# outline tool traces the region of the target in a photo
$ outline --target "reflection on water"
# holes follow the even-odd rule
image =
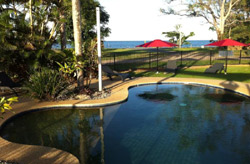
[[[71,109],[65,109],[38,111],[26,114],[19,117],[15,118],[4,126],[1,131],[1,136],[11,141],[26,144],[41,145],[53,147],[67,151],[77,156],[82,163],[120,164],[141,163],[175,163],[179,164],[212,163],[250,163],[250,102],[247,98],[217,89],[187,85],[176,85],[141,86],[131,89],[129,96],[128,101],[122,104],[104,108],[75,110]],[[141,95],[150,95],[149,98],[141,98]],[[224,104],[224,102],[233,102],[237,103]],[[166,99],[160,97],[169,97]],[[160,96],[156,94],[160,92]]]
[[[241,96],[239,96],[239,95],[228,92],[226,93],[207,93],[203,95],[204,97],[213,101],[217,101],[216,102],[228,104],[233,103],[240,103],[244,101],[249,101],[248,98]]]
[[[154,93],[150,92],[145,92],[138,95],[138,96],[148,100],[157,101],[161,102],[161,101],[165,102],[163,101],[171,101],[177,96],[175,96],[168,92],[170,91],[168,90],[164,91],[162,91]]]
[[[54,110],[38,111],[26,114],[19,117],[11,122],[7,124],[1,132],[1,136],[11,141],[19,143],[35,145],[39,145],[53,147],[70,152],[76,156],[84,163],[98,163],[101,158],[101,150],[97,149],[96,150],[92,150],[97,144],[100,138],[101,133],[99,128],[103,125],[102,121],[100,118],[100,109],[82,110],[62,109]]]

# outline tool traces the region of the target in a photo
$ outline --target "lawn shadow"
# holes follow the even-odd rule
[[[232,81],[224,81],[220,83],[220,85],[227,89],[234,91],[236,91],[239,87],[243,87],[244,89],[244,86],[239,86],[236,82]],[[247,90],[248,93],[245,93],[249,95],[247,96],[250,96],[250,88],[249,84],[245,84],[245,86]]]
[[[174,73],[168,77],[166,77],[158,81],[157,84],[160,84],[164,81],[175,76],[175,73]]]
[[[219,84],[225,88],[229,88],[228,89],[236,91],[235,90],[240,86],[238,84],[233,81],[224,81]]]

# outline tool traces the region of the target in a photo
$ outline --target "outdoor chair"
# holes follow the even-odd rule
[[[223,69],[224,71],[224,64],[222,63],[215,63],[215,64],[211,66],[205,70],[205,73],[217,73],[217,72],[221,73],[222,71]]]
[[[16,91],[13,89],[16,87],[20,87],[22,86],[18,83],[13,82],[11,78],[4,72],[0,72],[0,87],[8,87],[13,91],[14,91],[15,94],[18,95]]]
[[[166,72],[172,72],[176,73],[177,67],[178,69],[176,62],[176,60],[169,60],[167,63]]]
[[[126,78],[130,78],[131,79],[132,78],[130,74],[128,73],[119,73],[115,71],[114,71],[107,66],[102,66],[102,70],[105,74],[106,72],[107,78],[108,76],[110,80],[114,80],[112,78],[112,76],[119,76],[123,82],[124,81],[125,81]]]

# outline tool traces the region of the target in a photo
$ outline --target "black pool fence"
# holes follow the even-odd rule
[[[226,56],[222,53],[215,50],[205,51],[204,52],[200,51],[159,51],[158,57],[154,51],[139,53],[131,53],[123,52],[107,53],[103,55],[102,60],[103,64],[111,66],[114,70],[121,71],[132,69],[157,69],[157,59],[158,61],[158,66],[160,70],[165,68],[168,60],[176,60],[179,67],[201,66],[206,65],[211,65],[217,62],[221,63],[225,63]],[[228,53],[227,55],[228,64],[235,64],[233,65],[242,64],[250,64],[250,50],[235,50],[231,53]]]

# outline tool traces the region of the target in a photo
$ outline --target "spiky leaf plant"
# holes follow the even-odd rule
[[[29,93],[31,97],[41,100],[56,100],[60,95],[70,84],[68,81],[66,81],[64,77],[56,70],[52,70],[44,68],[40,69],[42,70],[35,72],[32,76],[31,74],[29,82],[26,83],[26,87],[29,89]]]

